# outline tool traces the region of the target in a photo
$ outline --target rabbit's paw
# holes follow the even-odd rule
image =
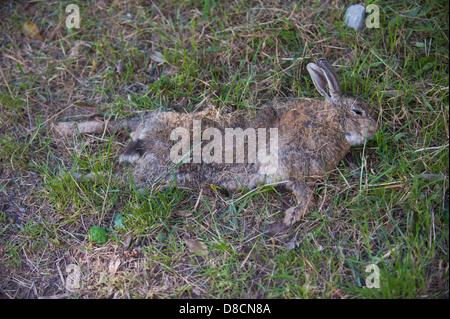
[[[293,224],[309,213],[309,210],[305,207],[303,205],[299,205],[299,206],[292,207],[286,210],[285,215],[285,217],[283,223],[284,224],[288,227],[292,226]]]
[[[309,213],[310,212],[301,205],[298,206],[289,208],[285,212],[285,217],[283,221],[275,223],[266,228],[265,233],[269,235],[271,235],[284,231],[288,229],[297,221],[301,218]]]

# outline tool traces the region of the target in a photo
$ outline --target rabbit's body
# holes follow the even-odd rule
[[[195,186],[205,184],[220,184],[231,191],[244,187],[253,188],[263,184],[286,180],[301,180],[322,175],[336,166],[352,147],[338,127],[330,125],[329,118],[332,112],[326,108],[327,102],[305,100],[285,102],[275,109],[271,106],[266,106],[250,115],[244,111],[238,111],[228,115],[219,115],[213,110],[187,114],[157,111],[147,114],[131,135],[133,140],[125,151],[120,157],[121,161],[133,163],[131,172],[134,182],[142,186],[149,186],[162,177],[167,182],[176,177],[177,184],[181,186]],[[236,141],[232,144],[234,157],[232,163],[225,163],[225,128],[254,129],[257,142],[260,138],[257,128],[262,128],[266,136],[266,153],[270,153],[270,129],[278,129],[278,166],[271,172],[263,167],[269,164],[261,162],[257,155],[255,162],[248,160],[248,146],[244,145],[244,163],[236,162]],[[222,138],[222,149],[214,150],[222,153],[221,161],[209,163],[195,163],[192,157],[194,152],[193,131],[193,121],[200,121],[203,134],[206,128],[217,128]],[[177,128],[184,128],[189,131],[191,160],[178,166],[170,160],[170,151],[179,140],[170,140],[170,134]],[[210,141],[205,138],[197,147],[201,149]]]
[[[315,63],[308,64],[308,70],[318,91],[326,97],[326,101],[312,100],[292,100],[287,102],[264,106],[258,110],[240,111],[223,115],[212,109],[190,114],[156,111],[147,113],[141,120],[130,120],[132,141],[120,157],[120,161],[133,163],[129,170],[135,184],[147,188],[160,179],[164,184],[175,179],[178,186],[194,187],[213,184],[224,186],[229,192],[244,187],[252,188],[282,181],[294,194],[298,203],[287,210],[283,223],[276,224],[268,232],[274,232],[287,228],[311,210],[314,206],[313,193],[314,180],[334,168],[345,156],[353,145],[362,144],[366,138],[373,138],[378,126],[365,103],[355,98],[342,95],[338,82],[327,60],[320,59]],[[240,135],[240,140],[243,144],[238,145],[238,140],[227,139],[227,131],[250,133],[246,136]],[[182,135],[187,135],[184,146],[184,151],[180,146]],[[174,155],[184,155],[184,160],[173,161]],[[216,141],[215,148],[210,153],[212,141]]]
[[[229,190],[233,190],[243,187],[252,188],[265,183],[266,175],[259,172],[263,164],[258,161],[249,161],[248,156],[244,156],[242,163],[237,163],[235,149],[226,149],[226,136],[225,129],[241,128],[243,132],[248,128],[254,129],[255,137],[259,138],[256,118],[261,119],[257,111],[252,120],[245,112],[239,111],[229,115],[220,116],[213,109],[201,112],[186,114],[182,114],[174,112],[154,112],[147,115],[132,134],[132,141],[119,160],[133,163],[133,167],[130,172],[135,182],[141,186],[148,186],[161,178],[166,182],[173,181],[175,176],[177,185],[193,187],[201,185],[220,184]],[[170,138],[171,133],[180,128],[186,129],[190,144],[187,156],[191,159],[183,163],[174,163],[170,160],[172,148],[179,142]],[[222,147],[212,151],[220,158],[210,162],[204,161],[205,147],[210,141],[204,129],[216,128],[218,133],[216,138],[220,138]],[[278,124],[273,110],[268,109],[260,113],[270,113],[270,118],[267,118],[269,127],[276,127]],[[200,124],[200,136],[201,144],[195,143],[194,121]],[[227,152],[233,152],[233,159],[231,163],[227,162],[225,157]],[[200,151],[199,160],[194,159],[196,150]],[[247,154],[248,146],[244,145],[244,154]]]

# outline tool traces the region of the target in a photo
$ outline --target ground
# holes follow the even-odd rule
[[[379,8],[380,27],[354,31],[343,24],[347,1],[309,1],[294,3],[282,1],[112,1],[0,1],[0,298],[448,298],[448,147],[448,33],[448,1],[374,1]],[[224,112],[261,106],[265,103],[292,97],[320,98],[306,70],[306,63],[325,56],[334,66],[345,90],[366,100],[371,105],[381,127],[374,140],[353,149],[337,168],[319,180],[315,196],[318,204],[314,212],[297,223],[290,231],[267,237],[263,231],[265,225],[279,218],[294,198],[282,189],[268,187],[228,194],[173,187],[139,190],[116,173],[128,169],[118,162],[118,155],[124,148],[128,136],[105,133],[60,138],[53,129],[57,121],[120,120],[157,108],[190,112],[212,107]],[[66,9],[71,2],[79,5],[80,28],[67,28],[66,19],[75,11]],[[108,232],[106,242],[88,235],[94,225]],[[76,178],[90,173],[93,179]],[[373,278],[379,270],[379,286]]]

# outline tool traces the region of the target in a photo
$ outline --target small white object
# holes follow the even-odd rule
[[[162,53],[158,51],[151,51],[149,55],[149,56],[154,62],[161,63],[165,63],[166,61]]]
[[[346,10],[344,23],[348,26],[357,30],[361,30],[362,29],[364,25],[365,15],[365,9],[364,5],[360,4],[355,4],[357,5],[352,5]]]

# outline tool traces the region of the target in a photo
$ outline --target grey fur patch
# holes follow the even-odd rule
[[[119,157],[119,161],[121,162],[125,161],[131,163],[135,162],[138,159],[143,156],[145,152],[143,142],[141,139],[136,139],[138,140],[132,141],[130,142],[127,147],[123,154],[122,153]]]

